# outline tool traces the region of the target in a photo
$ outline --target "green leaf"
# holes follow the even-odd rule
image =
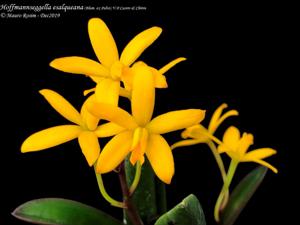
[[[157,211],[158,215],[161,215],[167,212],[167,207],[166,190],[165,183],[163,183],[157,176],[155,177],[156,199]]]
[[[202,208],[197,198],[192,194],[187,197],[180,203],[172,209],[163,215],[156,221],[155,225],[206,225],[205,218]]]
[[[244,208],[259,186],[264,178],[268,169],[266,167],[260,166],[259,167],[250,172],[247,176],[244,177],[234,190],[231,195],[228,203],[221,215],[221,224],[224,225],[232,225],[236,220],[241,212]]]
[[[122,223],[117,220],[109,215],[97,209],[81,203],[75,201],[57,198],[41,198],[43,199],[38,199],[27,202],[21,205],[15,209],[12,215],[21,220],[28,222],[37,224],[52,225],[122,225]]]
[[[144,222],[148,223],[156,217],[158,213],[157,209],[156,194],[156,190],[155,175],[149,162],[146,158],[142,168],[140,181],[132,197],[132,201],[138,211],[141,218]],[[127,182],[129,187],[133,181],[135,174],[135,167],[133,167],[128,158],[125,161],[125,169]],[[127,217],[124,213],[124,218],[127,222],[127,224],[131,224]]]

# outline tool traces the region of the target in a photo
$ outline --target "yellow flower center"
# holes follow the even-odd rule
[[[134,166],[137,161],[139,161],[142,165],[144,162],[144,153],[145,153],[149,135],[147,129],[146,129],[142,127],[139,127],[134,130],[133,139],[131,147],[131,152],[130,161]]]
[[[111,66],[110,70],[110,74],[112,79],[115,80],[120,80],[121,78],[121,77],[123,70],[124,65],[119,61],[117,61]]]

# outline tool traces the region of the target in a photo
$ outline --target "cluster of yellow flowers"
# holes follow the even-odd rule
[[[52,61],[50,66],[63,72],[86,75],[96,83],[96,87],[84,92],[85,96],[89,95],[83,104],[80,113],[64,98],[60,94],[48,89],[44,89],[40,92],[55,110],[73,124],[52,127],[33,134],[26,139],[21,147],[21,152],[29,152],[43,150],[77,138],[81,149],[89,165],[94,166],[97,173],[102,174],[114,170],[130,153],[130,161],[132,165],[144,163],[144,155],[146,155],[156,175],[164,182],[170,184],[174,171],[174,162],[172,150],[177,147],[205,143],[212,149],[221,171],[224,183],[230,178],[230,168],[227,174],[219,154],[226,152],[232,159],[231,171],[234,171],[238,163],[252,161],[263,165],[276,172],[278,171],[262,159],[277,153],[272,148],[262,148],[247,153],[248,148],[253,142],[253,135],[245,133],[241,136],[239,130],[234,127],[229,127],[224,134],[222,141],[215,137],[214,133],[223,121],[228,117],[238,115],[237,110],[231,110],[222,115],[223,110],[228,106],[224,103],[216,110],[211,119],[207,129],[199,123],[205,118],[205,111],[200,109],[190,109],[173,111],[163,114],[152,119],[155,101],[155,88],[168,88],[165,75],[167,71],[178,63],[185,60],[185,58],[177,58],[160,69],[156,69],[141,61],[135,62],[146,48],[150,46],[161,34],[162,29],[158,27],[152,27],[136,35],[126,46],[120,57],[113,36],[105,23],[100,18],[92,18],[88,23],[88,31],[91,43],[99,62],[87,58],[75,56],[59,58]],[[170,132],[184,129],[181,137],[185,139],[174,144],[170,147],[167,142],[161,135]],[[131,114],[118,106],[119,96],[125,97],[131,101]],[[99,138],[114,136],[100,152]],[[222,196],[219,205],[224,201],[225,192]],[[101,120],[109,121],[104,124]],[[230,182],[226,182],[228,187]]]

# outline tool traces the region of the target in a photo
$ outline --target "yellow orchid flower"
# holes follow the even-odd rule
[[[213,114],[209,123],[208,128],[206,128],[201,124],[194,125],[185,129],[182,133],[181,135],[183,139],[187,139],[188,140],[183,140],[176,143],[172,145],[172,149],[179,147],[193,145],[201,143],[207,143],[212,139],[216,141],[218,141],[214,136],[214,134],[219,126],[229,117],[238,115],[238,111],[236,110],[230,110],[225,113],[222,115],[224,108],[225,110],[228,106],[227,104],[223,103],[217,108]]]
[[[86,94],[94,90],[97,98],[100,102],[103,98],[102,94],[109,90],[113,93],[112,104],[117,105],[119,94],[128,97],[132,81],[132,74],[130,71],[130,67],[143,52],[147,48],[158,38],[162,31],[162,29],[155,26],[145,30],[134,37],[126,46],[122,52],[120,58],[115,41],[107,25],[99,18],[91,18],[88,23],[88,31],[91,43],[99,62],[87,58],[75,56],[58,58],[54,60],[50,63],[50,66],[64,72],[78,74],[83,74],[88,76],[97,83],[96,87],[84,93]],[[186,59],[184,58],[177,58],[159,70],[152,68],[153,76],[155,75],[156,87],[163,88],[167,87],[166,79],[163,74],[176,64]],[[120,81],[123,81],[126,89],[121,88],[121,93],[120,90]]]
[[[252,134],[248,134],[245,131],[241,137],[240,132],[236,127],[232,126],[225,131],[223,137],[223,141],[218,147],[218,151],[220,154],[225,152],[231,158],[231,162],[221,191],[215,205],[214,213],[214,217],[217,222],[221,219],[219,215],[221,209],[227,204],[227,200],[226,194],[229,190],[229,188],[237,168],[238,164],[241,162],[255,162],[264,166],[270,169],[275,173],[279,172],[275,167],[263,160],[263,159],[275,154],[276,154],[276,150],[269,148],[262,148],[247,152],[249,148],[253,143],[254,138]]]
[[[100,155],[96,165],[96,171],[99,173],[106,173],[111,171],[119,165],[131,151],[130,162],[134,165],[138,160],[141,165],[144,161],[144,154],[146,154],[154,171],[162,181],[169,184],[174,173],[174,163],[172,153],[170,147],[165,139],[160,135],[162,134],[186,128],[203,120],[205,114],[205,110],[195,109],[179,110],[166,113],[156,117],[151,120],[154,108],[155,96],[155,86],[153,76],[150,68],[143,63],[137,63],[133,69],[134,73],[133,87],[131,105],[132,115],[120,108],[112,105],[96,102],[90,102],[87,106],[88,109],[94,116],[108,120],[126,129],[112,138],[106,145]]]
[[[223,114],[223,112],[228,106],[227,104],[223,103],[216,109],[211,118],[207,129],[201,124],[197,124],[187,128],[181,133],[182,138],[187,140],[179,141],[172,145],[170,149],[174,149],[178,147],[188,146],[203,143],[207,144],[211,150],[213,154],[219,168],[223,181],[224,183],[226,180],[226,172],[223,161],[218,151],[216,145],[211,141],[214,141],[220,144],[222,142],[214,136],[214,134],[218,128],[224,121],[226,119],[231,116],[237,116],[239,111],[234,110],[230,110]],[[224,198],[224,203],[225,205],[229,197],[229,191],[226,191]]]
[[[247,152],[248,148],[253,144],[253,140],[254,138],[252,134],[244,133],[241,138],[240,132],[236,127],[232,126],[225,131],[223,138],[223,143],[218,146],[219,153],[226,152],[232,159],[237,162],[255,162],[264,166],[270,169],[275,173],[279,171],[267,162],[263,161],[263,159],[275,154],[276,154],[276,150],[269,148],[262,148],[254,150],[250,152]]]
[[[96,161],[100,152],[100,146],[98,141],[98,137],[104,137],[111,136],[123,130],[123,128],[115,124],[111,123],[104,124],[100,126],[97,126],[99,119],[94,116],[87,111],[86,106],[89,101],[94,101],[94,95],[90,96],[83,105],[80,113],[64,98],[60,94],[48,89],[44,89],[39,91],[54,109],[65,118],[76,125],[62,125],[49,128],[33,134],[24,141],[21,147],[21,152],[25,153],[47,149],[59,145],[77,138],[82,151],[89,165],[92,166]]]

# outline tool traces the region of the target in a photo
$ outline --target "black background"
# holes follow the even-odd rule
[[[20,154],[20,146],[24,139],[32,133],[48,127],[69,123],[56,113],[38,93],[39,89],[48,88],[60,93],[79,109],[83,100],[82,91],[94,85],[89,79],[79,75],[64,74],[49,67],[49,62],[56,57],[78,55],[97,60],[87,35],[87,21],[93,17],[100,17],[106,22],[114,36],[120,51],[133,36],[146,28],[156,25],[163,28],[163,33],[159,38],[140,58],[157,69],[174,58],[184,55],[188,59],[166,74],[169,86],[168,90],[157,90],[155,115],[172,110],[190,108],[201,108],[207,110],[206,124],[214,109],[224,101],[241,113],[239,117],[230,119],[223,125],[217,135],[221,135],[225,128],[232,124],[255,135],[255,147],[271,147],[278,150],[278,154],[267,160],[280,169],[277,175],[269,171],[262,185],[241,215],[236,224],[273,224],[277,222],[288,224],[296,218],[293,203],[297,202],[297,184],[299,169],[291,162],[299,157],[299,151],[296,147],[295,129],[298,123],[297,112],[298,100],[296,96],[297,90],[296,73],[292,68],[295,62],[293,15],[288,7],[274,4],[258,5],[252,4],[236,5],[204,4],[194,5],[191,1],[173,2],[169,4],[126,1],[108,1],[107,5],[140,5],[147,6],[147,11],[79,12],[67,12],[58,19],[1,19],[1,114],[2,122],[1,143],[0,224],[24,224],[14,219],[10,214],[18,205],[32,199],[44,197],[61,197],[76,200],[102,209],[118,217],[122,216],[120,210],[112,208],[100,196],[92,169],[88,167],[76,141],[36,153]],[[175,152],[176,172],[171,185],[167,186],[169,207],[174,206],[190,193],[197,195],[205,211],[208,224],[213,224],[213,207],[222,184],[215,162],[208,148],[199,145],[183,149],[179,149]],[[120,198],[117,180],[113,175],[107,175],[106,179],[109,192]],[[256,166],[250,163],[241,164],[233,185],[244,175]],[[165,136],[171,144],[179,139],[179,132]],[[98,3],[92,5],[106,5],[106,1]]]

